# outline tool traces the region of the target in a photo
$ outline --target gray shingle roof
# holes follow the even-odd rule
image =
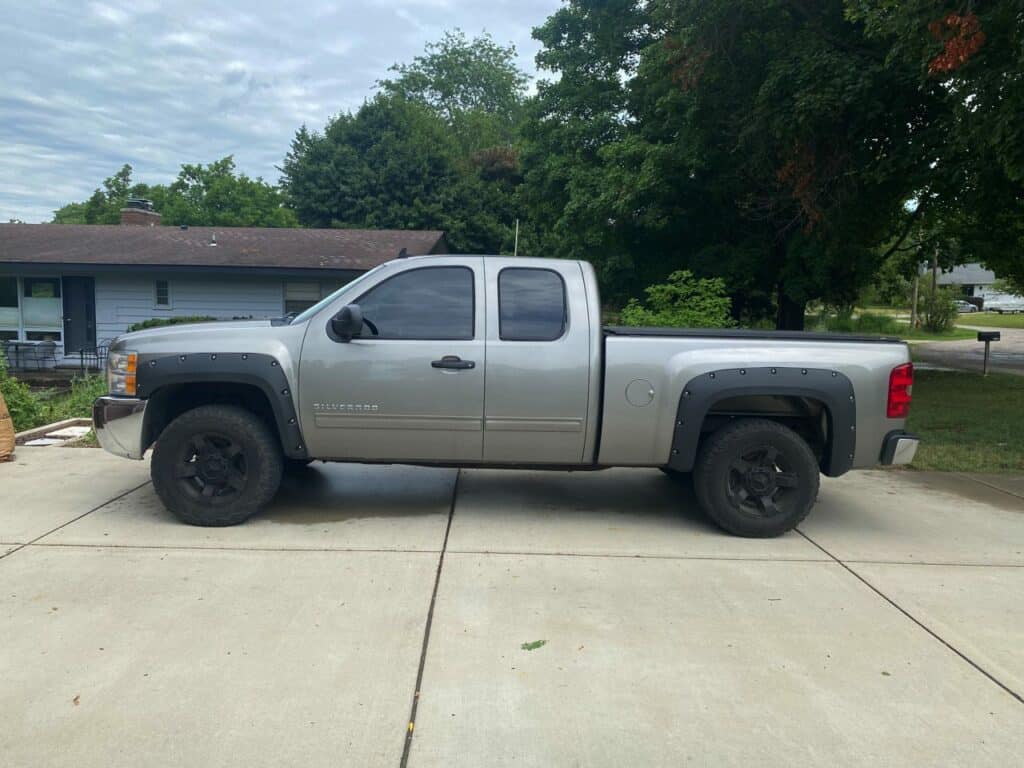
[[[244,267],[302,269],[366,270],[396,257],[404,247],[411,256],[446,252],[443,231],[196,227],[95,225],[22,224],[0,224],[0,263],[41,263],[54,264],[201,267]]]

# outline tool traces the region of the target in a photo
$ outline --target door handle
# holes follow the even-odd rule
[[[467,370],[475,368],[475,361],[462,360],[460,357],[453,355],[447,355],[438,360],[431,361],[431,366],[436,369],[459,370]]]

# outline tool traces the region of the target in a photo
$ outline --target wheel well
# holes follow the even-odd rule
[[[743,395],[725,398],[714,402],[704,418],[701,427],[701,440],[714,431],[738,418],[753,417],[776,421],[792,429],[806,441],[814,453],[820,466],[824,466],[829,458],[830,437],[832,432],[832,419],[828,408],[822,401],[808,397],[793,395],[766,395]]]
[[[233,405],[241,407],[257,415],[269,426],[280,442],[280,435],[273,410],[265,393],[258,386],[231,382],[199,382],[183,384],[174,384],[163,387],[152,394],[147,405],[143,444],[146,448],[154,443],[164,429],[176,418],[183,413],[203,405]]]

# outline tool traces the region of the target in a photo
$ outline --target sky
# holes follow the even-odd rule
[[[135,182],[168,183],[183,163],[208,163],[232,153],[239,171],[277,183],[279,166],[295,131],[304,123],[319,130],[331,115],[358,108],[393,63],[409,61],[448,29],[460,28],[471,36],[488,30],[498,43],[516,45],[520,66],[534,76],[537,45],[530,33],[560,5],[558,0],[313,0],[282,2],[262,0],[224,0],[214,3],[156,0],[55,2],[0,0],[0,73],[0,221],[47,222],[59,206],[83,199],[125,163],[133,165]]]

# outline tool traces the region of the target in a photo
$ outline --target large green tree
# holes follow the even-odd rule
[[[599,254],[605,282],[614,289],[638,278],[648,284],[681,267],[724,277],[734,293],[734,314],[764,314],[774,305],[779,327],[802,328],[805,303],[812,299],[847,300],[875,271],[881,247],[906,218],[907,186],[927,170],[933,134],[919,122],[929,98],[910,67],[889,62],[885,45],[865,37],[863,24],[845,18],[842,0],[809,3],[792,0],[572,0],[535,33],[545,47],[537,61],[560,76],[538,88],[537,123],[528,127],[523,198],[556,254]]]
[[[242,173],[237,173],[233,158],[229,156],[209,164],[183,165],[176,180],[169,185],[133,183],[131,166],[126,164],[114,175],[104,180],[103,185],[85,202],[68,204],[55,211],[53,222],[67,224],[115,224],[120,222],[120,212],[131,196],[151,199],[164,225],[289,227],[298,225],[294,212],[284,206],[284,199],[279,189],[258,178],[253,179]]]
[[[514,191],[519,181],[519,157],[514,141],[521,115],[526,78],[516,65],[514,48],[499,46],[487,35],[470,40],[460,33],[450,33],[411,63],[394,65],[395,78],[379,82],[381,91],[358,110],[333,117],[321,133],[303,126],[296,134],[283,163],[281,183],[301,223],[312,226],[442,229],[455,251],[492,253],[512,251],[516,216]]]
[[[980,0],[948,2],[929,0],[846,0],[848,18],[864,23],[868,38],[887,46],[887,59],[892,66],[906,66],[916,73],[920,89],[933,95],[939,106],[929,112],[928,121],[944,140],[936,147],[927,178],[916,194],[939,214],[930,229],[946,239],[959,243],[958,260],[980,260],[1005,277],[1024,283],[1024,64],[1024,0]]]
[[[414,57],[411,63],[397,63],[389,69],[395,76],[377,82],[382,92],[426,105],[453,129],[466,154],[500,145],[510,145],[516,140],[523,109],[528,78],[515,62],[516,51],[514,46],[501,46],[487,32],[469,40],[461,29],[445,33],[439,41],[427,43],[424,54]]]

